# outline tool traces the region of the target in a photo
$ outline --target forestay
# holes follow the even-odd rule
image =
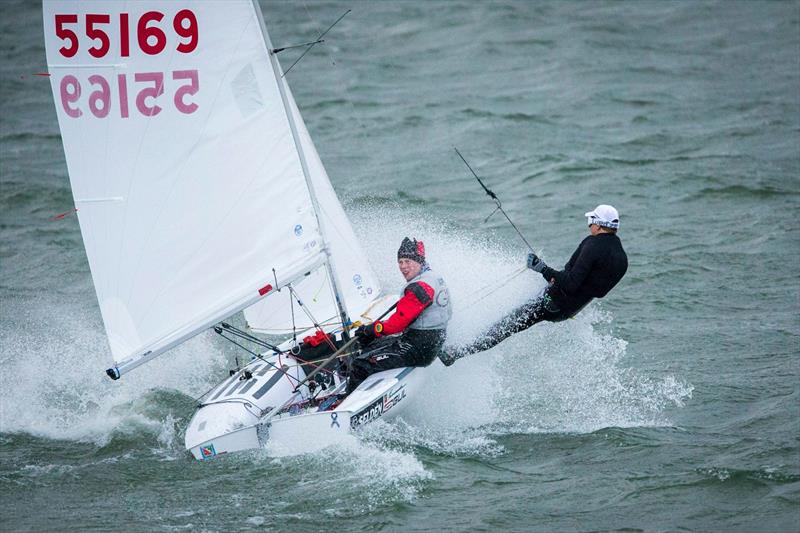
[[[293,99],[281,100],[280,80],[270,59],[265,31],[252,0],[206,0],[202,2],[45,0],[43,12],[47,60],[72,188],[89,263],[118,376],[322,265],[326,257],[324,241],[307,184],[311,178],[325,202],[324,217],[334,235],[343,234],[341,247],[353,257],[363,258],[305,129],[298,121],[312,176],[305,175],[286,107],[299,119]],[[371,273],[364,272],[361,280],[372,280]]]

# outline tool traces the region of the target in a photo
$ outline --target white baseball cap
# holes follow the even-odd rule
[[[585,215],[588,219],[588,225],[595,224],[600,226],[615,229],[619,229],[619,215],[617,210],[613,206],[602,204],[599,205],[592,211],[585,213]]]

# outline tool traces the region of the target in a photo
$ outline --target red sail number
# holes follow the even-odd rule
[[[110,48],[110,40],[108,34],[101,29],[95,27],[95,24],[108,24],[110,21],[110,16],[101,14],[86,14],[86,35],[92,39],[100,41],[100,46],[92,47],[88,49],[89,54],[96,58],[100,58],[106,55]]]
[[[96,73],[87,77],[92,90],[84,107],[96,118],[106,118],[114,106],[118,108],[119,117],[126,118],[130,117],[129,98],[135,102],[135,107],[142,116],[153,117],[162,112],[163,108],[159,103],[160,98],[165,92],[165,78],[170,75],[172,82],[168,90],[172,95],[172,103],[177,111],[186,115],[194,113],[200,106],[191,100],[200,90],[198,70],[178,70],[170,73],[158,72],[142,72],[133,74],[132,87],[137,92],[129,95],[129,77],[125,74],[117,74],[116,79],[117,93],[112,95],[112,84],[102,75]],[[64,75],[60,82],[60,93],[62,108],[68,117],[77,118],[84,116],[81,104],[83,89],[81,82],[75,75]],[[169,108],[169,99],[161,102],[161,104]]]
[[[119,13],[119,19],[112,21],[110,14],[91,13],[85,15],[83,33],[87,37],[91,44],[87,50],[91,56],[98,59],[106,56],[111,50],[110,27],[118,23],[120,40],[119,45],[119,57],[129,57],[131,44],[129,13]],[[147,11],[135,23],[135,41],[142,52],[148,55],[158,55],[166,49],[170,35],[165,31],[169,26],[169,22],[163,23],[164,14],[157,11]],[[176,50],[185,54],[191,53],[197,48],[199,41],[199,26],[195,13],[187,8],[175,13],[171,26],[177,41]],[[73,58],[80,49],[79,28],[74,25],[80,25],[79,16],[75,14],[55,14],[55,35],[64,42],[58,50],[64,58]]]
[[[62,56],[69,58],[74,56],[77,53],[79,44],[77,35],[73,30],[64,27],[67,24],[73,24],[78,22],[78,16],[65,14],[61,15],[56,14],[55,17],[55,32],[58,37],[65,41],[69,42],[71,46],[62,46],[59,50]]]

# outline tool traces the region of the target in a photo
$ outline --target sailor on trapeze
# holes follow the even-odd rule
[[[448,348],[438,356],[446,366],[452,365],[457,359],[473,353],[488,350],[513,334],[524,330],[541,321],[557,322],[573,317],[593,299],[603,297],[624,277],[628,264],[627,256],[617,235],[619,227],[619,216],[617,210],[609,205],[600,205],[592,211],[586,213],[590,234],[580,244],[562,270],[558,271],[548,266],[534,253],[528,254],[527,267],[541,274],[550,283],[542,294],[533,298],[500,320],[470,344]]]

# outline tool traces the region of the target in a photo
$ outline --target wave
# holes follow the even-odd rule
[[[551,39],[546,39],[530,37],[525,38],[512,39],[505,41],[501,41],[494,43],[498,45],[519,46],[532,46],[536,47],[540,46],[550,48],[555,47],[558,41]]]
[[[15,142],[24,143],[40,141],[47,141],[60,143],[62,139],[60,133],[44,133],[22,132],[15,132],[6,134],[0,135],[0,141],[5,142]]]
[[[710,484],[715,485],[720,484],[745,486],[760,485],[771,485],[772,483],[789,484],[800,482],[800,474],[789,473],[780,471],[778,467],[766,467],[759,469],[742,469],[722,467],[705,467],[696,469],[695,472],[703,478],[695,483],[701,485],[706,485]]]
[[[652,107],[657,106],[662,104],[663,102],[652,100],[643,99],[627,98],[623,98],[613,97],[609,100],[612,102],[628,105],[635,107]]]
[[[510,113],[498,113],[486,110],[471,108],[461,109],[461,113],[468,118],[495,118],[505,120],[512,122],[525,123],[530,123],[550,125],[556,124],[551,118],[538,114],[532,114],[520,112]]]
[[[112,362],[93,294],[90,289],[68,298],[55,299],[50,291],[18,299],[17,315],[0,329],[2,342],[0,382],[0,399],[4,412],[0,420],[0,433],[23,433],[50,439],[89,442],[102,447],[114,438],[119,428],[127,428],[136,420],[160,422],[173,411],[163,408],[157,397],[151,396],[153,389],[176,391],[193,398],[212,386],[224,367],[224,351],[213,343],[211,334],[202,334],[119,381],[111,381],[104,374],[104,370]],[[146,409],[151,405],[155,405],[155,412]]]
[[[654,147],[673,146],[680,145],[680,139],[671,135],[663,133],[658,133],[654,134],[648,134],[639,136],[624,142],[618,143],[619,146],[626,147],[636,147],[640,146],[649,147]]]
[[[728,197],[748,199],[746,198],[761,199],[777,197],[782,197],[788,195],[794,196],[800,194],[800,190],[793,190],[767,185],[763,185],[759,187],[748,185],[739,184],[717,187],[707,187],[700,190],[694,194],[695,198]]]

